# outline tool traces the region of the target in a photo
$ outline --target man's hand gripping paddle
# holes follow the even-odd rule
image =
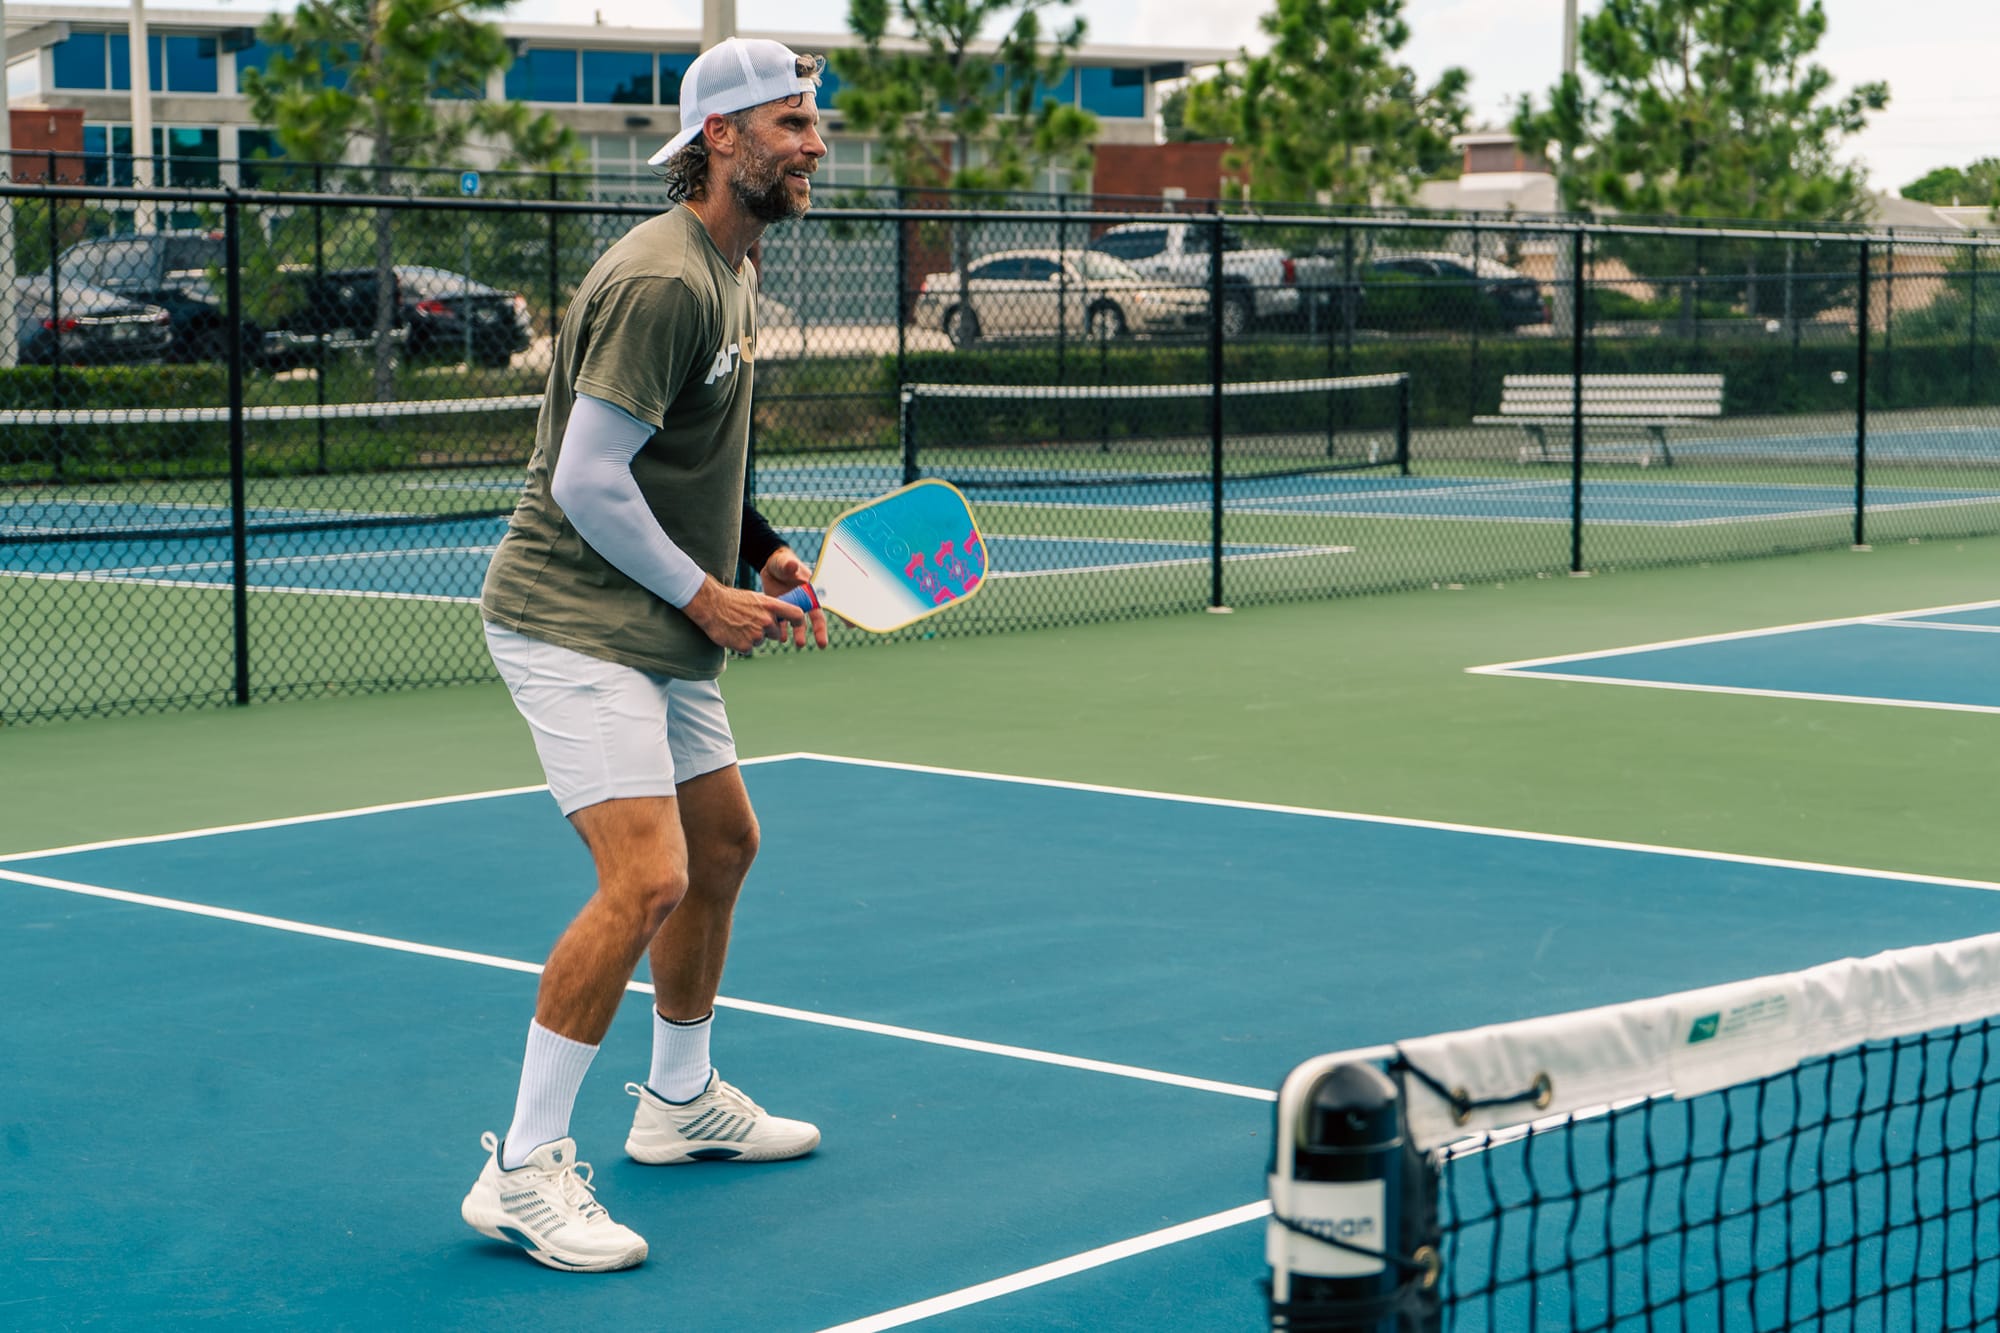
[[[983,584],[989,569],[986,545],[964,496],[950,483],[924,479],[843,513],[827,529],[810,584],[786,593],[781,600],[808,611],[821,606],[862,629],[884,634],[945,610],[973,596]]]

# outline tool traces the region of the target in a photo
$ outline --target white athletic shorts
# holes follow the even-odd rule
[[[686,680],[654,674],[577,652],[488,622],[485,630],[491,656],[516,705],[528,724],[551,792],[565,815],[608,799],[675,795],[676,785],[736,763],[737,757],[718,681]]]

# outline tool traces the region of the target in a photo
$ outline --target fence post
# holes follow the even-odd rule
[[[1583,573],[1583,476],[1584,440],[1582,380],[1585,362],[1584,257],[1584,229],[1578,225],[1571,234],[1571,330],[1572,408],[1571,435],[1571,532],[1570,573]]]
[[[1223,586],[1224,438],[1223,386],[1224,378],[1223,295],[1223,218],[1218,210],[1212,221],[1210,235],[1209,281],[1211,304],[1209,325],[1211,469],[1211,593],[1209,611],[1226,611]]]
[[[247,610],[247,558],[246,465],[243,408],[243,330],[240,270],[241,248],[241,207],[231,190],[225,209],[226,299],[229,336],[228,361],[229,425],[234,651],[234,702],[246,706],[250,698]]]
[[[1980,276],[1979,267],[1980,247],[1974,246],[1968,249],[1970,261],[1969,290],[1968,349],[1967,368],[1968,372],[1967,405],[1977,404],[1979,289]]]
[[[313,168],[315,203],[313,207],[314,279],[312,298],[316,303],[324,291],[324,268],[323,205],[324,191],[323,164],[315,163]],[[315,335],[314,362],[315,401],[322,407],[326,401],[326,362],[328,337],[325,329],[316,327],[321,317],[315,309],[311,317]],[[317,471],[322,474],[328,473],[326,421],[322,413],[316,423]]]
[[[1864,239],[1859,245],[1859,275],[1856,399],[1855,488],[1853,530],[1854,549],[1866,549],[1865,509],[1866,495],[1868,384],[1868,370],[1870,357],[1871,283],[1870,243]]]
[[[907,331],[911,310],[907,253],[909,241],[909,220],[899,215],[895,223],[895,259],[894,263],[896,316],[895,380],[894,390],[900,404],[900,397],[907,378],[905,361],[907,349]],[[899,209],[904,201],[900,189],[897,195]]]
[[[59,214],[60,198],[52,194],[48,198],[47,240],[49,245],[50,313],[52,344],[50,363],[50,407],[60,409],[63,405],[63,366],[61,329],[62,319],[60,256],[61,247]],[[53,430],[50,446],[54,479],[59,482],[65,477],[66,432],[59,423]],[[54,181],[53,158],[47,179]]]
[[[560,285],[560,270],[559,211],[551,208],[548,215],[548,284],[549,334],[552,345],[560,320],[558,305]],[[548,176],[551,202],[558,200],[560,195],[560,176],[552,171]]]

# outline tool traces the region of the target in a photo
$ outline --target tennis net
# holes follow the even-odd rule
[[[914,383],[901,394],[900,431],[905,481],[936,477],[966,488],[1058,490],[1067,488],[1205,482],[1209,480],[1302,475],[1374,467],[1409,468],[1410,380],[1405,373],[1311,379],[1159,385],[991,385]]]
[[[1319,1057],[1296,1068],[1281,1090],[1271,1178],[1271,1328],[1518,1333],[1522,1330],[1985,1331],[2000,1327],[2000,1006],[2000,934],[1620,1005]]]

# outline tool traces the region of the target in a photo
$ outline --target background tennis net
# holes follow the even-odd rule
[[[1281,1095],[1272,1184],[1273,1328],[1517,1332],[1521,1330],[1992,1330],[2000,1314],[2000,936],[1986,936],[1624,1005],[1322,1057],[1294,1070]],[[1369,1139],[1387,1126],[1400,1134],[1397,1153]],[[1371,1087],[1395,1105],[1393,1118],[1367,1092]],[[1365,1216],[1384,1229],[1370,1234],[1354,1220]]]
[[[914,383],[902,390],[901,437],[905,481],[937,477],[967,488],[999,489],[1128,486],[1303,475],[1371,467],[1409,469],[1410,381],[1406,373],[1246,382],[1143,385],[993,385]]]

